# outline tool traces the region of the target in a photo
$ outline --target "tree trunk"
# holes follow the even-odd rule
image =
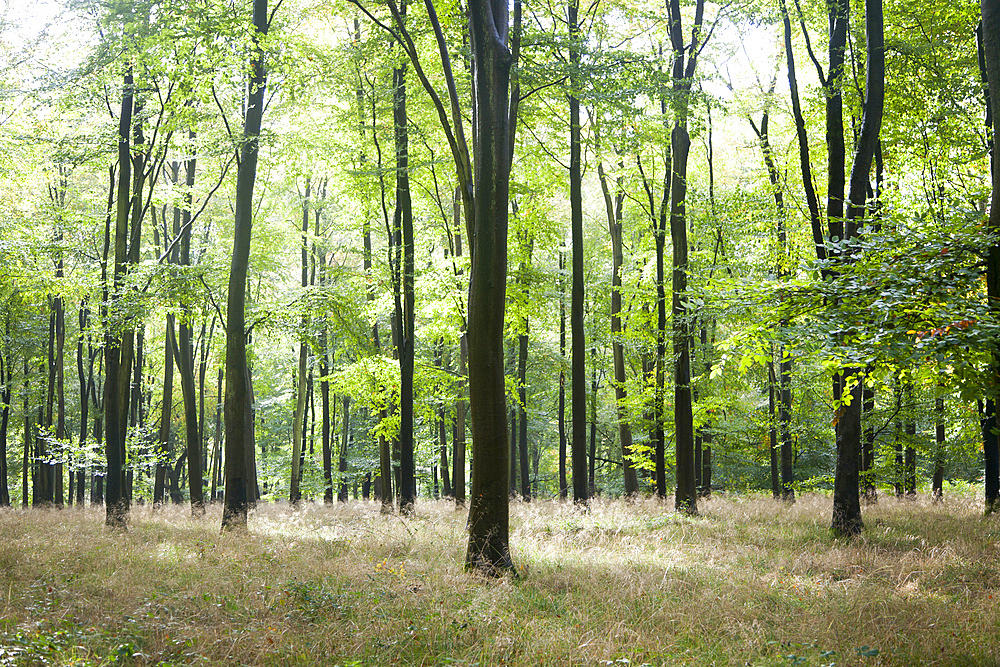
[[[439,451],[439,459],[444,497],[453,497],[453,493],[449,471],[446,419],[444,403],[438,408],[436,424],[437,430],[436,434]],[[435,347],[435,360],[437,367],[443,371],[445,366],[444,353],[444,338],[439,338]]]
[[[778,445],[776,403],[775,396],[777,392],[772,350],[772,359],[767,362],[768,378],[768,412],[769,418],[768,422],[770,474],[772,497],[776,500],[781,499],[781,484]]]
[[[506,46],[509,23],[508,4],[497,0],[470,0],[468,7],[472,59],[474,107],[476,117],[474,145],[475,174],[472,225],[472,261],[469,294],[469,381],[473,439],[472,500],[468,519],[469,537],[465,566],[494,576],[514,570],[509,547],[509,500],[507,492],[507,465],[508,447],[505,414],[505,388],[503,354],[503,339],[507,262],[507,239],[511,133],[508,83],[512,57]],[[515,10],[515,32],[519,31],[519,4]]]
[[[944,401],[943,397],[939,396],[935,398],[935,409],[936,421],[935,434],[934,467],[932,482],[932,497],[935,502],[940,502],[943,498],[943,485],[945,461],[945,443],[946,437],[944,407]]]
[[[228,290],[226,334],[227,347],[226,352],[225,444],[226,448],[225,464],[226,472],[225,502],[222,524],[224,529],[246,530],[248,509],[257,499],[254,439],[254,423],[251,382],[246,353],[247,337],[245,317],[246,287],[252,231],[253,193],[257,168],[259,138],[264,99],[265,72],[259,38],[268,32],[267,0],[253,0],[253,20],[255,28],[252,73],[244,122],[244,141],[240,150],[235,207],[234,243]]]
[[[31,469],[31,434],[32,428],[29,407],[30,388],[29,363],[28,355],[25,353],[23,368],[24,387],[23,400],[23,444],[22,471],[22,498],[21,507],[26,509],[29,505],[29,473]]]
[[[613,199],[602,161],[598,163],[598,173],[606,208],[612,251],[611,304],[610,324],[617,420],[623,470],[624,493],[627,498],[638,494],[638,483],[636,470],[632,461],[632,433],[626,404],[627,400],[622,318],[622,296],[621,292],[623,263],[622,229],[624,193],[620,177],[616,179],[616,192]],[[625,165],[620,163],[619,167],[623,170]],[[595,138],[599,136],[595,127]]]
[[[300,334],[298,365],[295,388],[296,403],[293,421],[291,472],[289,500],[293,505],[299,503],[301,499],[300,487],[302,474],[301,466],[302,450],[305,427],[307,393],[306,388],[308,349],[306,338],[309,321],[308,315],[302,314],[300,322]],[[301,263],[301,286],[304,290],[308,285],[308,240],[310,217],[311,177],[306,176],[305,193],[302,206],[300,249]]]
[[[183,400],[189,477],[189,490],[192,517],[203,515],[205,511],[201,434],[199,428],[197,397],[195,383],[194,345],[191,309],[185,303],[179,326],[177,340],[178,349],[176,354]],[[185,161],[185,184],[184,207],[181,213],[179,265],[184,266],[191,266],[190,251],[191,247],[192,191],[195,181],[196,159],[192,157]]]
[[[527,409],[526,370],[528,355],[528,336],[527,332],[528,322],[527,317],[524,317],[524,333],[519,335],[518,373],[518,393],[519,403],[518,410],[520,414],[518,440],[518,444],[520,475],[520,493],[523,500],[530,501],[531,497],[531,490],[529,482],[528,449]]]
[[[154,486],[154,506],[162,504],[165,499],[165,490],[167,478],[168,454],[172,414],[173,392],[173,370],[174,366],[173,351],[175,346],[174,335],[174,316],[171,312],[166,319],[166,329],[164,345],[164,370],[160,424],[157,447],[156,468]]]
[[[867,415],[865,419],[865,426],[863,436],[861,464],[861,483],[862,493],[865,503],[870,504],[877,503],[877,489],[874,476],[875,450],[875,430],[871,415],[875,406],[875,391],[866,385],[863,389],[862,395],[863,401],[863,415]]]
[[[670,0],[672,25],[670,32],[674,58],[672,73],[674,100],[674,127],[671,134],[672,173],[670,207],[670,230],[673,249],[672,303],[673,325],[675,448],[676,474],[675,509],[688,514],[697,514],[697,493],[694,470],[694,437],[690,362],[691,326],[687,303],[687,273],[688,251],[686,205],[688,156],[690,147],[690,139],[687,126],[690,102],[690,92],[699,50],[704,10],[704,0],[698,0],[695,12],[692,44],[684,45],[679,0]]]
[[[399,500],[401,512],[408,514],[413,511],[416,498],[413,425],[413,390],[415,353],[414,344],[415,315],[413,218],[409,180],[407,99],[405,73],[405,65],[394,70],[394,108],[393,112],[396,161],[396,205],[393,223],[402,236],[402,276],[397,273],[396,302],[400,366],[400,475]],[[402,6],[402,13],[405,17],[405,2]]]
[[[7,462],[7,435],[9,420],[13,379],[13,370],[9,348],[0,350],[0,507],[10,507],[8,471]],[[5,342],[9,340],[10,330],[9,316],[5,323]]]
[[[585,364],[584,305],[583,209],[582,200],[582,150],[580,104],[577,95],[580,88],[580,72],[581,50],[578,18],[579,0],[570,0],[567,5],[569,40],[570,84],[569,100],[570,122],[570,169],[571,243],[572,251],[571,272],[572,278],[570,320],[571,344],[571,397],[572,411],[571,434],[571,449],[574,503],[586,504],[589,498],[587,474],[587,400]]]
[[[560,358],[558,414],[559,448],[558,462],[559,472],[559,497],[565,500],[568,496],[567,451],[568,447],[565,416],[566,400],[566,376],[565,372],[566,346],[566,328],[565,287],[565,253],[560,249],[559,254],[559,280],[560,294],[559,298],[560,320]]]
[[[864,216],[870,172],[880,133],[884,104],[885,55],[884,50],[882,0],[866,0],[867,69],[862,124],[850,178],[849,201],[846,223],[840,238],[854,239],[859,235],[860,223]],[[839,376],[846,383],[853,377],[856,381],[851,389],[850,403],[840,407],[837,422],[837,458],[834,488],[834,503],[831,529],[836,535],[855,535],[863,530],[859,493],[859,470],[861,446],[862,385],[863,381],[861,369],[848,369]],[[831,181],[828,216],[832,237],[837,236],[840,205],[836,202],[837,184],[832,167],[837,166],[831,156]],[[828,118],[828,137],[840,127],[840,146],[843,140],[839,96],[834,102],[837,118]],[[834,35],[847,22],[845,6],[843,18],[832,19],[838,3],[831,3],[831,17]],[[829,152],[834,153],[837,144],[835,136]],[[836,71],[832,63],[829,76],[834,77]],[[831,64],[835,53],[835,48],[831,46]],[[828,96],[828,115],[831,102]]]
[[[105,443],[107,467],[105,479],[106,526],[123,529],[127,523],[127,506],[122,487],[125,439],[126,435],[123,431],[123,405],[120,398],[122,337],[116,333],[116,327],[108,324],[105,335],[105,389],[104,401]],[[113,280],[109,297],[117,299],[122,288],[125,268],[131,177],[130,143],[129,134],[132,123],[133,93],[133,75],[128,71],[124,76],[118,140],[118,179],[113,248]]]
[[[328,344],[328,333],[325,325],[320,334],[320,370],[322,377],[320,385],[321,391],[322,415],[322,432],[321,430],[324,483],[324,504],[333,504],[332,449],[332,420],[334,416],[331,411],[331,402],[329,377],[331,370],[329,359]]]
[[[459,341],[459,369],[460,379],[459,396],[456,402],[456,414],[453,439],[454,447],[452,483],[457,508],[464,507],[466,499],[466,395],[468,373],[467,369],[468,347],[467,334],[463,323]],[[460,230],[455,236],[455,253],[459,258],[462,254],[462,238]],[[456,196],[455,209],[456,229],[458,221],[460,210],[459,197]]]
[[[340,483],[338,494],[338,502],[342,503],[347,502],[348,498],[347,471],[348,473],[348,450],[350,431],[350,396],[346,394],[343,398],[343,409],[342,440],[339,454],[338,467]]]
[[[992,234],[1000,233],[1000,132],[1000,0],[981,0],[981,66],[985,73],[988,94],[987,105],[987,122],[991,136],[990,146],[991,152],[992,196],[987,227]],[[994,352],[987,373],[987,394],[984,430],[985,494],[986,512],[991,513],[1000,507],[1000,452],[996,431],[996,413],[995,408],[1000,388],[1000,354]],[[1000,306],[1000,244],[994,243],[988,249],[986,280],[990,308],[995,313]]]

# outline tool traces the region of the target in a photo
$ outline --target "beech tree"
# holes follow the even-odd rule
[[[259,40],[267,34],[270,18],[267,13],[267,0],[253,0],[254,47],[237,176],[234,243],[229,279],[226,329],[225,455],[225,503],[222,524],[224,529],[246,530],[248,509],[258,498],[254,442],[253,393],[246,352],[246,287],[253,218],[253,197],[257,166],[266,77],[264,53]]]

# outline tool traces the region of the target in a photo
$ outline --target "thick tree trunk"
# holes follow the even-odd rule
[[[697,514],[697,490],[695,486],[694,457],[694,437],[691,383],[690,354],[692,339],[690,317],[687,304],[688,249],[686,208],[687,172],[690,138],[687,128],[690,100],[690,92],[699,50],[704,10],[703,0],[697,2],[693,24],[693,42],[685,46],[682,32],[679,0],[670,0],[672,25],[670,32],[674,58],[672,73],[674,100],[674,127],[671,134],[672,175],[670,205],[670,231],[673,248],[672,304],[673,324],[675,447],[676,475],[675,509],[684,513]]]
[[[850,178],[849,203],[846,222],[839,237],[853,239],[858,236],[865,209],[871,168],[878,142],[884,107],[885,54],[884,49],[882,0],[866,0],[867,67],[862,125]],[[844,382],[856,377],[849,404],[841,404],[837,421],[837,459],[834,489],[834,503],[831,529],[836,535],[855,535],[863,530],[859,493],[859,474],[862,431],[861,427],[863,378],[861,369],[848,369],[839,376]],[[831,154],[843,143],[839,96],[833,102],[828,95],[828,138]],[[842,181],[837,182],[833,168],[838,164],[830,157],[830,193],[828,203],[828,217],[832,237],[837,236],[840,205],[836,200],[837,187],[842,188]],[[833,11],[839,11],[837,1],[831,4],[831,32],[835,37],[841,29],[846,32],[846,7],[843,7],[843,19],[833,17]],[[836,49],[831,45],[831,60],[833,64]],[[833,79],[836,71],[832,63],[829,74]],[[835,109],[836,119],[830,116],[831,103]],[[839,137],[831,136],[840,127]]]
[[[238,169],[235,214],[234,243],[228,288],[226,333],[225,466],[225,502],[222,524],[224,529],[246,530],[248,509],[257,499],[252,388],[246,353],[247,337],[245,314],[246,290],[253,215],[253,194],[257,168],[259,140],[264,99],[265,71],[258,35],[267,35],[267,0],[253,0],[254,44],[253,67],[244,122],[244,136]]]
[[[987,227],[994,234],[1000,233],[1000,0],[981,0],[981,66],[985,73],[988,93],[987,106],[987,122],[991,136],[992,197]],[[1000,394],[1000,353],[994,352],[992,360],[987,371],[987,395],[984,428],[985,494],[986,512],[990,513],[1000,508],[1000,452],[996,432],[996,403]],[[1000,308],[1000,244],[995,243],[989,247],[987,259],[987,292],[991,309],[995,312]]]
[[[507,243],[509,180],[512,157],[510,153],[509,80],[512,57],[506,43],[509,24],[508,4],[495,0],[470,0],[468,7],[474,88],[475,129],[474,150],[475,174],[472,225],[472,262],[469,295],[469,380],[473,438],[472,487],[468,527],[470,533],[465,566],[493,576],[514,570],[509,547],[509,499],[507,491],[507,464],[508,448],[505,412],[505,388],[503,354],[503,339],[507,262]]]
[[[412,513],[416,498],[413,427],[414,375],[415,350],[414,346],[415,310],[414,272],[415,268],[412,207],[409,180],[407,99],[405,73],[405,67],[394,69],[394,108],[393,112],[396,161],[396,206],[393,223],[402,237],[402,259],[401,276],[397,272],[396,302],[400,367],[400,475],[399,500],[401,513]],[[405,16],[405,3],[402,10]]]

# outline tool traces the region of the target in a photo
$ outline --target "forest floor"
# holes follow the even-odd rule
[[[1000,518],[982,516],[982,500],[955,495],[936,505],[924,497],[904,503],[888,497],[865,509],[866,532],[855,541],[836,540],[829,535],[830,498],[812,494],[789,506],[761,497],[716,497],[700,503],[700,517],[681,517],[660,501],[594,501],[588,514],[554,501],[513,504],[511,543],[520,578],[492,581],[463,572],[466,514],[445,501],[420,501],[415,517],[383,516],[374,502],[331,506],[264,505],[251,516],[249,535],[219,534],[220,508],[192,521],[186,507],[134,508],[127,533],[106,530],[100,509],[0,511],[0,665],[220,664],[233,665],[790,665],[1000,665]]]

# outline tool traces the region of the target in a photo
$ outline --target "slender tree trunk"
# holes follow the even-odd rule
[[[604,198],[612,247],[611,306],[611,321],[612,349],[616,411],[623,469],[624,492],[626,497],[635,496],[638,492],[638,483],[636,471],[632,459],[632,435],[631,426],[627,418],[625,360],[623,338],[624,334],[621,315],[622,309],[622,282],[623,260],[622,227],[624,194],[620,176],[616,181],[616,194],[612,199],[607,176],[602,162],[598,162],[598,173]],[[624,171],[624,164],[620,163],[619,167]],[[599,136],[595,128],[595,138]]]
[[[943,498],[943,486],[945,462],[945,447],[946,435],[943,397],[939,396],[935,398],[935,411],[936,419],[935,434],[934,467],[932,482],[932,496],[935,502],[940,502]]]
[[[13,370],[9,348],[0,350],[0,405],[0,446],[0,506],[9,507],[10,503],[7,458],[7,439],[13,380]],[[9,317],[5,322],[5,340],[9,340],[10,330],[10,322]]]
[[[254,44],[253,67],[244,122],[244,141],[240,150],[235,207],[234,245],[230,273],[227,310],[226,336],[225,465],[225,503],[222,524],[227,529],[246,530],[248,509],[257,499],[252,388],[246,353],[247,337],[245,315],[246,289],[253,214],[253,193],[256,176],[260,130],[264,99],[265,72],[259,38],[268,32],[267,0],[253,0]]]
[[[105,335],[105,392],[104,401],[105,443],[107,467],[105,485],[106,523],[109,527],[124,528],[127,523],[127,507],[122,486],[124,460],[125,434],[123,430],[123,403],[120,398],[119,389],[121,383],[122,337],[115,332],[116,327],[108,324]],[[129,70],[124,77],[118,140],[118,179],[113,248],[113,282],[109,290],[111,298],[117,299],[123,286],[126,258],[126,247],[129,211],[129,197],[131,181],[130,130],[132,124],[133,90],[132,74]]]
[[[916,408],[913,384],[911,379],[907,378],[905,397],[907,404],[907,414],[904,433],[905,440],[904,459],[904,490],[907,498],[912,499],[916,497],[916,451],[914,446],[916,438],[916,417],[914,412]]]
[[[444,403],[438,409],[436,422],[439,453],[439,459],[444,497],[453,497],[453,493],[449,471],[446,419]],[[435,360],[437,367],[443,371],[445,366],[444,351],[444,338],[439,338],[435,347]]]
[[[29,504],[29,472],[31,468],[31,457],[32,427],[29,409],[30,387],[29,362],[28,355],[25,354],[23,366],[24,389],[23,398],[23,447],[22,470],[22,508],[27,508]]]
[[[81,452],[86,451],[90,401],[89,388],[93,380],[93,355],[88,357],[87,371],[84,370],[84,341],[89,324],[90,313],[87,298],[81,300],[78,313],[79,331],[77,343],[77,366],[79,386],[80,416],[80,431],[78,445]],[[87,457],[78,462],[76,492],[76,503],[78,507],[83,507],[85,503],[85,483],[87,475]]]
[[[530,501],[531,497],[531,491],[529,481],[528,452],[527,407],[526,371],[528,356],[528,319],[524,317],[524,333],[520,334],[518,338],[519,343],[518,366],[518,393],[519,403],[518,410],[520,414],[518,440],[518,444],[520,475],[520,492],[523,500]]]
[[[331,411],[330,384],[328,378],[331,371],[327,346],[328,342],[328,333],[324,325],[320,335],[320,371],[323,378],[320,383],[322,408],[322,448],[324,483],[324,504],[331,504],[333,500],[332,451],[332,420],[334,416]]]
[[[456,402],[456,414],[453,439],[454,447],[452,484],[457,507],[464,507],[466,498],[466,403],[468,346],[467,334],[463,323],[459,341],[459,371],[460,377],[459,396]],[[462,256],[462,238],[460,230],[455,236],[455,251],[457,258]],[[460,213],[460,197],[456,195],[455,210],[456,229],[461,228],[458,224]]]
[[[561,360],[559,376],[559,396],[558,415],[559,449],[558,461],[559,473],[559,497],[565,500],[568,496],[567,453],[568,446],[565,415],[566,401],[566,380],[565,368],[566,350],[566,325],[567,321],[565,303],[565,256],[562,250],[559,250],[559,274],[560,296],[559,300],[560,316],[560,356]]]
[[[220,367],[218,371],[217,390],[217,397],[215,411],[215,422],[213,456],[213,465],[214,473],[212,477],[211,495],[213,503],[218,500],[218,488],[223,482],[222,439],[223,386],[224,374],[224,370]]]
[[[863,389],[862,395],[863,399],[863,414],[866,415],[862,446],[861,477],[862,496],[866,504],[872,504],[877,503],[877,489],[874,476],[875,450],[875,427],[871,416],[875,406],[875,391],[866,385]]]
[[[772,359],[767,362],[768,378],[768,420],[770,475],[772,497],[776,500],[781,499],[781,487],[777,429],[776,401],[775,396],[777,392],[772,350]]]
[[[175,346],[174,335],[174,316],[171,312],[166,319],[166,329],[164,345],[164,370],[160,424],[157,446],[156,468],[154,486],[154,506],[162,504],[165,499],[165,490],[167,478],[168,454],[172,414],[173,394],[173,370],[174,366],[173,351]]]
[[[581,59],[580,28],[578,22],[579,0],[570,0],[567,5],[569,40],[570,84],[569,102],[570,120],[570,173],[569,177],[571,216],[572,278],[570,320],[571,344],[571,401],[572,405],[571,446],[574,503],[584,504],[588,501],[587,458],[587,399],[585,365],[584,302],[585,291],[584,283],[582,179],[582,150],[580,104],[577,94],[580,89],[580,63]]]
[[[338,502],[345,503],[348,499],[348,486],[347,482],[348,462],[348,448],[350,440],[350,396],[346,394],[343,398],[343,409],[342,440],[340,449],[338,466],[340,483],[338,494]]]
[[[185,304],[183,310],[183,315],[179,324],[177,340],[178,349],[176,355],[183,399],[189,480],[189,490],[192,517],[203,515],[205,511],[201,434],[199,428],[197,397],[195,384],[194,337],[191,309]],[[191,266],[190,250],[191,246],[192,191],[195,183],[196,159],[192,157],[185,161],[185,184],[184,207],[181,213],[180,266]]]
[[[300,324],[300,336],[298,366],[295,388],[296,404],[293,422],[291,472],[289,499],[292,504],[298,504],[301,499],[300,485],[302,476],[301,463],[305,425],[307,394],[306,389],[308,354],[308,345],[305,337],[309,322],[308,315],[302,314]],[[300,247],[301,265],[301,286],[304,290],[308,285],[308,239],[310,218],[311,178],[306,176],[305,192],[302,207]]]

